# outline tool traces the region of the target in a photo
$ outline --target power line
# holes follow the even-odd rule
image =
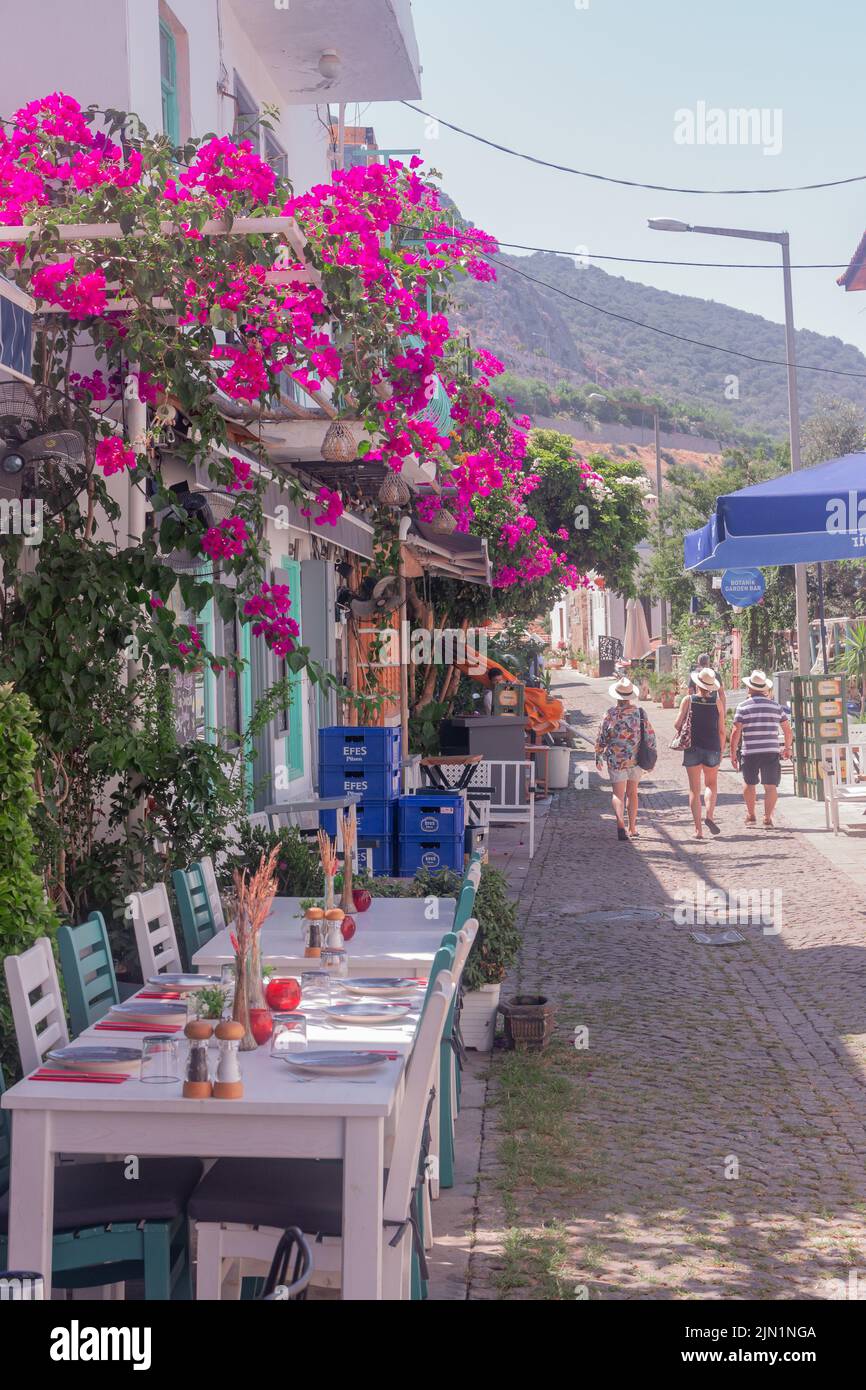
[[[866,174],[841,179],[794,186],[762,188],[739,188],[717,189],[677,187],[625,179],[579,169],[560,164],[521,152],[458,126],[402,99],[401,103],[409,109],[453,131],[488,147],[538,166],[598,181],[627,187],[681,194],[708,195],[754,195],[786,193],[818,190],[866,181]]]
[[[577,251],[570,251],[539,247],[502,241],[497,238],[498,245],[502,247],[558,256],[625,263],[682,267],[754,269],[779,270],[778,264],[768,262],[754,263],[744,263],[740,262],[728,263],[642,258]],[[791,270],[826,270],[847,269],[849,261],[838,263],[803,263],[790,266]]]
[[[599,306],[537,278],[515,266],[488,256],[490,263],[515,273],[532,283],[604,315],[684,343],[731,355],[760,364],[788,368],[787,360],[769,359],[682,335]],[[807,371],[866,380],[866,373],[819,367],[797,362],[796,367],[797,371]]]
[[[508,242],[495,237],[498,247],[551,255],[574,259],[602,260],[625,263],[683,267],[716,268],[752,268],[779,271],[779,263],[769,262],[748,263],[742,262],[708,262],[688,260],[642,258],[590,252],[582,247],[568,250]],[[465,238],[455,227],[449,235],[435,233],[426,228],[422,234],[424,240],[438,244],[452,241],[465,249],[469,249]],[[826,270],[847,269],[850,261],[835,263],[801,263],[792,265],[790,269],[819,269]],[[409,224],[398,224],[400,230],[418,231]]]

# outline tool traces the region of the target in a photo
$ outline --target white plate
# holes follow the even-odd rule
[[[161,989],[165,991],[174,992],[192,991],[203,988],[220,987],[220,977],[198,974],[162,974],[148,979],[147,983],[148,989]]]
[[[413,991],[426,987],[426,981],[420,982],[414,978],[397,978],[377,977],[373,978],[353,977],[340,983],[344,991],[351,994],[378,998],[401,997]]]
[[[370,1025],[389,1023],[402,1020],[407,1016],[413,1007],[410,1002],[392,1003],[383,1002],[379,1003],[370,1001],[361,1003],[346,1003],[329,1006],[323,1010],[324,1016],[336,1022]]]
[[[290,1053],[282,1055],[282,1060],[294,1071],[305,1074],[340,1076],[366,1072],[373,1070],[381,1066],[389,1059],[382,1055],[368,1052],[339,1052],[314,1051],[303,1053]]]
[[[88,1071],[104,1073],[128,1073],[138,1069],[141,1061],[141,1048],[135,1048],[104,1046],[79,1046],[75,1045],[50,1050],[46,1056],[46,1061],[64,1069]]]
[[[186,1006],[183,1001],[137,1001],[131,1000],[112,1006],[109,1018],[119,1021],[129,1022],[145,1020],[154,1023],[171,1023],[187,1020]]]

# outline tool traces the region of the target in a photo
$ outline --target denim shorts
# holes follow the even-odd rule
[[[720,750],[711,750],[693,746],[683,751],[683,767],[703,766],[709,768],[714,768],[720,765],[722,755]]]

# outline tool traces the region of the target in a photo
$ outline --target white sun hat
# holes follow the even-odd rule
[[[690,672],[690,680],[699,688],[708,692],[721,689],[720,683],[711,667],[704,667]]]
[[[751,691],[767,692],[771,691],[773,687],[772,681],[767,677],[766,673],[756,668],[749,677],[744,678],[743,685]]]
[[[626,676],[621,676],[615,684],[609,687],[609,695],[615,701],[637,698],[638,693],[630,679]]]

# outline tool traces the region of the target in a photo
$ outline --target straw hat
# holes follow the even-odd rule
[[[618,701],[637,698],[638,693],[630,679],[626,676],[621,676],[613,686],[609,687],[609,695],[614,701]]]
[[[773,687],[772,682],[763,671],[757,669],[752,671],[751,676],[744,678],[743,685],[750,690],[765,693],[769,693]]]
[[[693,684],[700,689],[708,692],[721,689],[720,683],[711,667],[707,666],[690,672],[690,678]]]

